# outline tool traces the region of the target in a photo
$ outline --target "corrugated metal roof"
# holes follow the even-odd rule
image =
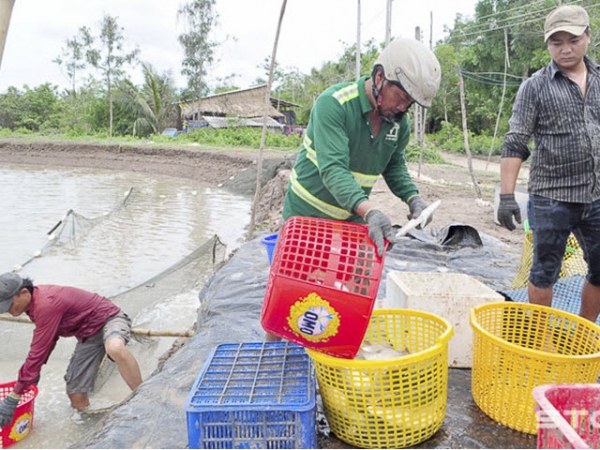
[[[221,128],[245,126],[250,127],[263,127],[263,119],[261,118],[222,117],[212,116],[203,116],[204,121],[214,128]],[[267,128],[272,129],[281,130],[283,129],[283,125],[269,117],[267,120]]]

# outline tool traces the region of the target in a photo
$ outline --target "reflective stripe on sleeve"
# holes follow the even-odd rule
[[[359,96],[358,83],[354,83],[339,90],[332,95],[340,104],[342,104]]]
[[[372,189],[379,177],[379,175],[367,174],[356,172],[351,172],[353,176],[355,181],[362,187]],[[306,150],[306,158],[309,160],[318,168],[318,164],[316,152],[313,148],[308,145],[308,142],[304,141],[304,147]]]
[[[337,220],[346,220],[352,215],[346,210],[327,203],[314,196],[299,183],[295,169],[293,169],[290,178],[291,186],[295,194],[307,203],[318,210],[330,217]]]

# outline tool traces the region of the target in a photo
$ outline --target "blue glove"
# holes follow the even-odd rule
[[[370,209],[365,216],[365,220],[368,225],[369,237],[373,242],[377,248],[378,255],[382,258],[385,248],[385,244],[384,239],[391,243],[394,241],[394,233],[390,219],[382,212],[376,209]]]
[[[0,429],[7,425],[11,423],[17,406],[19,402],[19,399],[9,395],[0,403]]]
[[[419,217],[423,210],[427,208],[428,206],[421,198],[420,196],[416,195],[411,198],[407,201],[409,208],[410,212],[407,216],[408,220],[416,219]],[[430,215],[427,220],[423,227],[429,224],[432,219],[432,215]],[[417,228],[420,229],[422,228],[420,224]]]

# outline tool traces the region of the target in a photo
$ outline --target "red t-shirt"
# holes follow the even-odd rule
[[[23,394],[29,386],[37,381],[42,367],[47,361],[59,338],[74,336],[81,342],[99,331],[110,317],[114,316],[120,312],[120,308],[108,299],[95,293],[76,288],[52,285],[40,285],[34,287],[30,305],[27,313],[35,325],[35,329],[27,358],[19,371],[18,380],[13,390],[18,394]]]

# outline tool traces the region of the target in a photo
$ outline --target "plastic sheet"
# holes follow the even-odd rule
[[[231,342],[252,342],[263,341],[265,334],[260,324],[260,314],[270,267],[265,247],[259,237],[242,245],[229,261],[217,271],[199,293],[200,306],[197,324],[197,334],[164,363],[162,370],[146,380],[129,400],[109,413],[92,428],[85,438],[74,444],[75,448],[184,448],[188,445],[184,403],[204,363],[216,345]],[[519,253],[495,239],[482,234],[482,247],[446,246],[432,240],[427,243],[409,236],[404,238],[387,254],[379,296],[385,296],[385,278],[390,270],[431,271],[451,271],[470,274],[495,290],[509,287],[518,267]],[[434,437],[422,444],[422,448],[468,448],[472,447],[535,448],[535,440],[501,426],[488,419],[474,404],[470,392],[470,370],[450,370],[447,415],[441,430]],[[344,443],[329,443],[336,448],[343,448]],[[320,441],[319,448],[330,444]],[[321,423],[320,430],[328,428]],[[318,415],[320,423],[324,417]],[[337,439],[333,437],[319,439]]]

